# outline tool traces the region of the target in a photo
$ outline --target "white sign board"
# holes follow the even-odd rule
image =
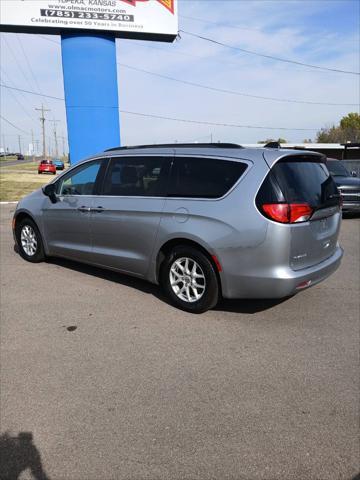
[[[37,33],[37,32],[58,34],[65,31],[90,31],[107,32],[119,37],[169,41],[173,41],[178,32],[177,0],[0,0],[0,31]]]

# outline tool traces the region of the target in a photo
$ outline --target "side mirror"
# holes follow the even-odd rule
[[[357,175],[356,171],[352,170],[354,171],[351,171],[351,176],[353,177],[357,177]]]
[[[48,196],[52,203],[56,203],[57,202],[56,191],[56,184],[52,183],[47,185],[42,188],[44,195]]]

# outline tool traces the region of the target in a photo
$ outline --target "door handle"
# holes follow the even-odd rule
[[[82,206],[81,208],[80,206],[77,210],[81,212],[90,212],[91,210],[91,208],[89,207]]]
[[[92,208],[91,207],[91,212],[101,213],[102,212],[105,210],[103,207],[99,206],[100,207]]]

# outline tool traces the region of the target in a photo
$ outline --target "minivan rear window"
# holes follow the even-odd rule
[[[336,196],[338,193],[336,185],[329,173],[325,164],[318,162],[297,162],[292,161],[288,162],[282,162],[275,165],[273,172],[288,203],[300,203],[305,202],[314,207],[327,206],[334,203],[334,194]],[[339,203],[336,199],[335,203]]]
[[[336,185],[329,172],[325,164],[309,157],[307,159],[301,158],[298,162],[295,156],[290,159],[284,159],[277,163],[271,170],[260,190],[258,195],[257,202],[264,203],[270,203],[283,202],[295,204],[300,203],[306,203],[315,208],[321,208],[331,206],[338,205],[340,201],[340,197]]]
[[[189,157],[177,157],[174,162],[168,193],[169,197],[210,198],[219,198],[225,195],[235,184],[244,173],[247,167],[247,163],[209,158]]]

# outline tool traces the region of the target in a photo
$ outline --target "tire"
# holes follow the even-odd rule
[[[212,308],[217,304],[219,296],[219,285],[217,276],[214,268],[209,258],[196,248],[189,246],[178,246],[168,253],[161,266],[160,275],[160,283],[166,295],[172,303],[177,307],[188,312],[195,313],[202,313]]]
[[[40,233],[35,223],[29,218],[24,218],[16,227],[16,239],[19,253],[22,258],[32,263],[39,263],[45,259],[45,255],[42,238]]]

